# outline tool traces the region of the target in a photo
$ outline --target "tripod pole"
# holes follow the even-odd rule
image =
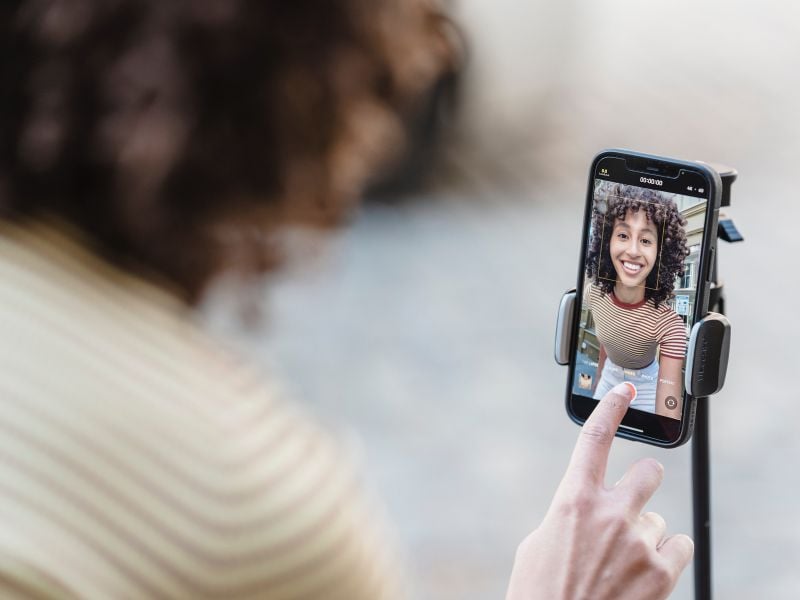
[[[710,472],[709,449],[708,398],[698,398],[697,402],[695,422],[692,444],[692,477],[695,550],[694,561],[695,600],[711,600],[712,596],[711,542],[710,529]]]
[[[710,488],[709,398],[696,398],[697,405],[692,443],[692,482],[695,550],[694,560],[695,600],[712,600],[711,521]],[[718,252],[713,255],[710,281],[715,283],[709,294],[709,310],[724,315],[725,305],[722,285],[718,276]],[[718,165],[711,165],[719,173],[722,184],[722,193],[721,206],[730,206],[730,198],[731,186],[738,176],[735,169]],[[728,242],[743,241],[731,220],[725,220],[719,222],[718,237]]]
[[[711,520],[710,493],[710,452],[709,429],[709,397],[696,398],[697,405],[692,443],[692,477],[694,532],[695,549],[694,560],[695,600],[712,600]],[[723,314],[724,302],[722,295],[722,286],[718,281],[717,258],[715,254],[711,268],[712,281],[717,282],[710,295],[709,310]]]

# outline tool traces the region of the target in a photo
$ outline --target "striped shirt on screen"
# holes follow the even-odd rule
[[[662,356],[679,359],[685,358],[687,343],[685,326],[682,320],[669,306],[662,303],[657,309],[652,300],[644,300],[636,304],[626,304],[617,299],[613,292],[606,294],[596,285],[588,283],[584,291],[584,299],[594,316],[597,339],[603,345],[610,360],[620,367],[632,369],[641,369],[651,364],[655,358],[657,348]]]

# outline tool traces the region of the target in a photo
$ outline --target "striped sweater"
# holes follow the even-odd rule
[[[609,359],[618,366],[631,369],[641,369],[652,363],[659,348],[660,355],[678,359],[684,359],[687,345],[685,327],[680,317],[671,309],[662,303],[657,309],[652,300],[644,300],[636,304],[626,304],[617,299],[613,292],[606,294],[596,285],[588,283],[584,291],[584,300],[593,313],[597,338],[604,348]]]
[[[193,322],[191,312],[170,293],[103,262],[63,229],[39,223],[23,226],[0,223],[0,597],[87,598],[314,598],[360,600],[399,597],[398,583],[382,529],[378,528],[354,475],[336,444],[297,408],[279,399],[273,387],[207,337]]]

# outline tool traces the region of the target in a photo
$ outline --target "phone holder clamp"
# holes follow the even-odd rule
[[[709,311],[704,318],[693,325],[689,338],[685,376],[685,388],[688,394],[695,397],[707,397],[720,391],[724,385],[727,369],[730,344],[730,324],[726,316]],[[572,289],[566,292],[561,299],[558,312],[555,341],[555,360],[561,366],[569,363],[572,346],[572,335],[575,330],[576,306],[576,290]]]

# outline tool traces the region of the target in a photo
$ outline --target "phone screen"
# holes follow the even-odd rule
[[[587,208],[582,275],[579,280],[574,359],[571,364],[571,399],[573,412],[582,419],[589,414],[598,400],[617,384],[626,381],[634,384],[637,393],[622,425],[638,434],[663,442],[675,441],[680,433],[685,404],[684,373],[689,335],[695,320],[702,316],[709,260],[702,259],[708,253],[709,201],[712,184],[703,172],[677,167],[652,176],[644,168],[631,169],[633,159],[611,156],[597,160],[591,181]]]

